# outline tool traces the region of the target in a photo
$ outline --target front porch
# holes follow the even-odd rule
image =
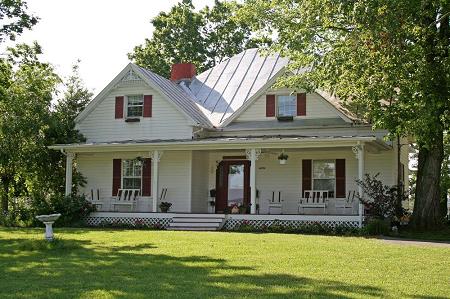
[[[67,165],[71,166],[75,158],[78,169],[87,179],[87,185],[79,190],[96,206],[103,217],[123,218],[127,215],[132,219],[142,218],[147,219],[170,219],[174,213],[203,214],[225,214],[228,222],[235,219],[257,221],[273,221],[283,219],[300,222],[315,221],[335,222],[340,221],[362,223],[363,209],[354,195],[363,192],[356,184],[356,180],[363,178],[364,173],[382,173],[381,179],[389,183],[392,179],[390,146],[373,137],[316,138],[312,137],[278,137],[274,138],[227,138],[219,140],[129,144],[96,144],[67,147]],[[70,195],[72,169],[68,166],[66,176],[66,192]],[[159,213],[161,201],[171,203],[170,213]],[[119,190],[135,189],[132,197],[121,198]],[[281,163],[278,159],[281,153],[288,156],[287,163]],[[144,161],[136,164],[132,161]]]

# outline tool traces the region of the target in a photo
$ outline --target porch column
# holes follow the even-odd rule
[[[364,164],[365,156],[364,144],[359,142],[357,146],[353,147],[353,151],[355,154],[358,160],[358,180],[363,181],[364,179],[365,168]],[[363,217],[364,210],[363,205],[360,201],[358,207],[359,222],[359,226],[362,227]],[[363,196],[363,188],[359,184],[358,188],[358,192],[361,197]]]
[[[152,209],[153,213],[158,211],[158,174],[159,162],[161,157],[163,153],[162,151],[154,150],[154,151],[150,153],[152,164],[152,196],[153,202]]]
[[[75,154],[73,153],[66,153],[66,173],[65,192],[65,196],[69,196],[72,192],[72,183],[73,165],[73,160],[75,156]]]
[[[250,167],[250,189],[251,193],[250,196],[251,210],[251,214],[256,214],[256,161],[261,153],[261,149],[257,149],[253,148],[251,149],[247,149],[246,152],[247,157],[250,161],[251,162]]]

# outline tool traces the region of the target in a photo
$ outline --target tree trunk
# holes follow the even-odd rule
[[[442,225],[442,220],[439,207],[440,201],[440,183],[441,167],[443,159],[443,133],[441,136],[433,145],[428,148],[419,145],[418,166],[415,200],[411,226],[418,229],[431,229],[436,228]]]
[[[7,175],[2,177],[1,178],[1,183],[3,187],[3,189],[1,201],[2,213],[5,214],[7,213],[9,209],[8,205],[9,197],[8,198],[9,192],[10,180],[8,176]]]

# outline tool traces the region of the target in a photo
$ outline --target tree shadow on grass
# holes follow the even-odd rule
[[[63,240],[61,245],[53,248],[39,247],[27,251],[23,246],[29,239],[15,239],[11,240],[0,240],[0,298],[91,298],[96,297],[129,298],[205,298],[242,297],[253,298],[287,298],[312,297],[335,298],[366,297],[370,296],[377,297],[383,296],[383,290],[369,285],[359,285],[323,279],[314,279],[285,274],[264,274],[253,268],[232,265],[225,260],[203,256],[192,256],[182,257],[150,253],[154,245],[147,243],[134,246],[97,247],[89,241]]]

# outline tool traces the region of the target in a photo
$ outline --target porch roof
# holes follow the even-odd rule
[[[362,143],[368,145],[370,150],[377,151],[391,149],[390,145],[373,135],[359,136],[307,136],[293,135],[285,136],[278,135],[274,136],[257,136],[235,137],[215,137],[196,139],[142,140],[131,140],[104,142],[83,143],[71,144],[58,144],[49,146],[50,149],[61,150],[69,152],[103,152],[126,151],[165,150],[205,150],[228,149],[268,148],[323,148],[350,147]]]

